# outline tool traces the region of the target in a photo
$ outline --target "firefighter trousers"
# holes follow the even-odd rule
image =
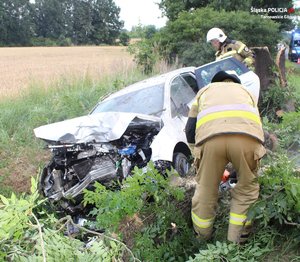
[[[236,170],[238,175],[238,181],[235,187],[231,191],[230,216],[227,240],[238,243],[246,241],[249,229],[251,225],[251,221],[247,221],[247,211],[250,205],[257,200],[259,193],[259,185],[257,179],[257,171],[259,167],[259,161],[266,152],[262,144],[257,140],[247,135],[239,134],[223,134],[214,137],[208,140],[200,146],[196,146],[194,150],[195,158],[195,166],[197,171],[196,178],[197,186],[192,201],[192,218],[194,229],[199,235],[205,239],[209,239],[212,234],[214,220],[216,215],[219,193],[219,185],[226,165],[231,162]]]

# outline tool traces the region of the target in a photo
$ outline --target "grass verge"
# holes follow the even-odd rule
[[[0,193],[7,195],[10,191],[21,192],[27,192],[30,186],[30,177],[36,175],[40,166],[48,156],[48,152],[43,150],[43,143],[34,136],[33,129],[39,126],[87,114],[102,97],[132,83],[146,77],[137,71],[130,71],[108,76],[100,80],[94,81],[88,74],[84,78],[70,79],[62,78],[58,81],[46,87],[39,83],[34,83],[17,97],[13,98],[2,98],[0,105],[1,114],[0,117],[0,178],[1,186]]]

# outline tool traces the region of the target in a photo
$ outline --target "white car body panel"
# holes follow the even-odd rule
[[[160,117],[144,114],[120,112],[107,112],[93,113],[93,111],[88,115],[59,122],[42,126],[34,129],[35,136],[44,140],[63,143],[84,143],[92,141],[99,142],[109,142],[120,138],[124,133],[131,122],[136,118],[157,122],[161,122],[161,130],[154,138],[151,144],[152,154],[151,161],[162,160],[173,161],[174,150],[177,145],[183,143],[188,149],[188,145],[184,130],[187,119],[187,116],[179,115],[171,117],[171,105],[170,92],[172,80],[176,77],[183,73],[189,73],[194,74],[196,67],[186,67],[144,80],[129,86],[107,97],[102,102],[119,97],[132,92],[156,85],[164,84],[164,110]],[[249,71],[239,76],[243,85],[255,98],[255,102],[258,102],[260,87],[259,78],[254,72]],[[190,106],[192,102],[191,100],[187,105]],[[214,64],[215,62],[209,63]]]
[[[44,140],[65,143],[84,143],[92,141],[99,142],[109,142],[120,138],[123,134],[130,123],[134,118],[138,118],[155,122],[161,122],[160,118],[153,116],[130,113],[118,112],[106,112],[104,113],[99,113],[75,118],[39,127],[34,129],[35,136]]]
[[[245,74],[239,76],[241,83],[249,92],[254,97],[256,105],[258,104],[259,97],[260,93],[260,82],[259,77],[252,71],[248,71],[250,72],[244,73]]]
[[[187,144],[187,142],[185,134],[184,129],[187,119],[187,118],[180,119],[179,117],[175,117],[170,121],[164,121],[164,126],[157,136],[156,136],[151,145],[152,151],[152,155],[151,159],[154,161],[159,160],[173,161],[174,148],[178,143],[182,142]]]

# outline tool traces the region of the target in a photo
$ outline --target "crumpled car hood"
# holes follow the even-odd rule
[[[106,112],[104,113],[100,113],[88,115],[67,120],[46,125],[41,126],[34,129],[34,133],[36,137],[45,140],[50,143],[52,142],[69,143],[84,143],[93,141],[98,142],[109,142],[120,138],[124,133],[131,122],[136,119],[140,119],[152,122],[161,123],[161,119],[158,117],[140,114],[119,112]]]

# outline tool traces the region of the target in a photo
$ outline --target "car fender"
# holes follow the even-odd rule
[[[164,126],[156,136],[153,141],[151,145],[152,153],[151,160],[154,161],[160,160],[173,161],[173,156],[174,150],[177,144],[179,143],[183,143],[187,145],[187,142],[184,131],[184,121],[178,118],[172,123],[166,123]]]

